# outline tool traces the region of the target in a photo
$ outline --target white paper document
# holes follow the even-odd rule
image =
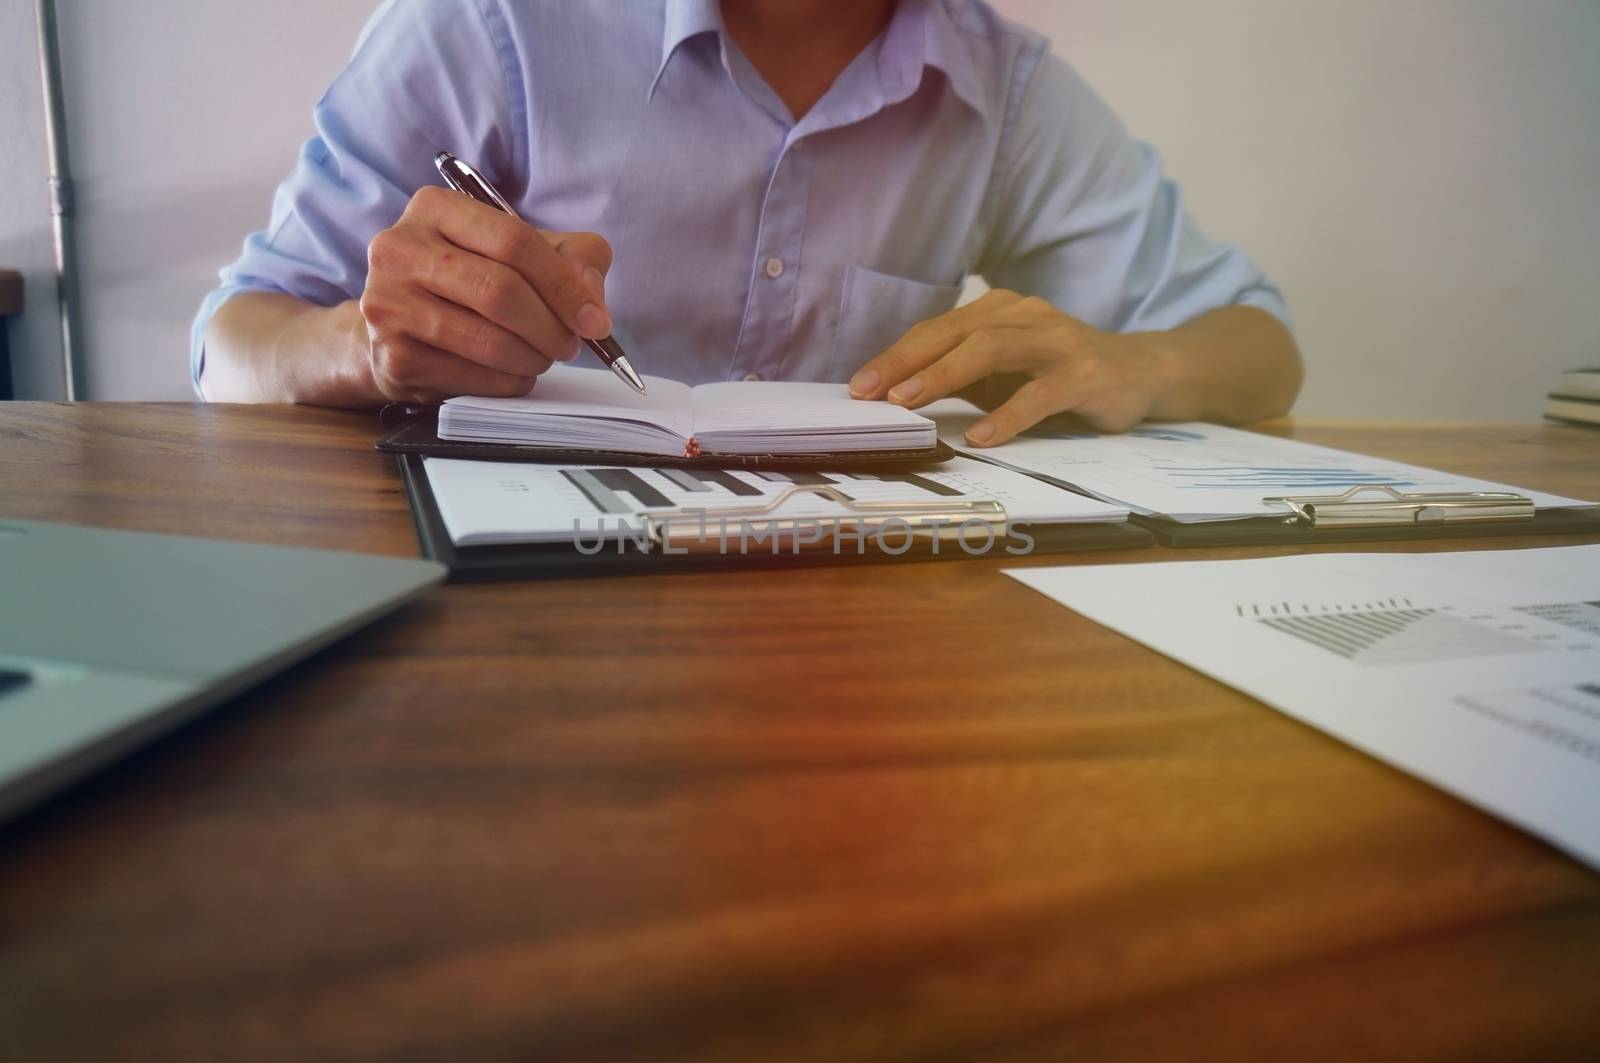
[[[1267,497],[1339,494],[1351,487],[1387,485],[1406,493],[1505,491],[1526,495],[1540,508],[1588,507],[1591,503],[1300,442],[1203,423],[1148,424],[1121,435],[1039,430],[992,449],[974,449],[964,441],[964,432],[984,411],[963,400],[941,400],[920,411],[936,421],[941,439],[956,450],[1073,487],[1095,497],[1125,505],[1138,514],[1166,516],[1184,523],[1290,513],[1286,505],[1264,501]]]
[[[1541,549],[1419,554],[1321,554],[1253,560],[1185,562],[1007,570],[1008,574],[1054,600],[1547,839],[1595,867],[1600,867],[1600,545]]]
[[[704,469],[697,467],[631,468],[586,468],[428,457],[424,460],[427,477],[452,542],[462,546],[497,544],[618,540],[638,532],[643,515],[674,510],[706,510],[759,504],[798,484],[831,486],[856,502],[931,502],[1000,501],[1010,521],[1049,524],[1125,521],[1127,509],[1084,497],[1011,471],[960,457],[931,469],[900,472],[807,472]],[[770,516],[778,518],[833,518],[848,515],[848,507],[810,493],[790,499]]]

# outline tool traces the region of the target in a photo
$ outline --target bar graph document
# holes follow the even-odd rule
[[[1539,509],[1588,507],[1594,504],[1276,437],[1202,423],[1148,424],[1121,435],[1054,430],[1042,426],[997,448],[978,450],[966,445],[964,431],[983,414],[979,408],[963,400],[947,398],[920,411],[936,421],[941,439],[953,449],[1129,507],[1135,513],[1168,517],[1184,523],[1289,513],[1287,506],[1262,500],[1270,496],[1334,495],[1356,486],[1388,486],[1406,493],[1506,491],[1527,495]]]
[[[1509,820],[1600,869],[1600,545],[1540,549],[1419,554],[1324,554],[1237,561],[1187,562],[1007,570],[1010,576],[1070,608]]]
[[[1128,509],[1075,494],[1006,469],[959,457],[931,469],[914,472],[813,472],[726,470],[697,468],[592,468],[435,458],[424,459],[427,477],[452,542],[459,546],[616,540],[638,531],[644,515],[671,510],[716,510],[770,501],[794,485],[827,486],[855,503],[921,503],[995,500],[1002,504],[1010,521],[1046,524],[1122,522],[1127,519]],[[847,505],[812,494],[798,494],[772,514],[773,518],[833,518],[849,514]]]

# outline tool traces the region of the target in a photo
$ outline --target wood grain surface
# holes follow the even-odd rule
[[[0,1059],[542,1059],[1595,1058],[1600,1033],[1600,876],[1519,831],[1000,577],[1005,560],[446,587],[0,831]],[[377,425],[361,415],[281,407],[0,404],[0,516],[412,555],[416,546],[393,462],[369,449]],[[1600,497],[1600,432],[1543,425],[1393,425],[1286,420],[1265,430],[1555,492]],[[1028,559],[1049,564],[1269,555],[1284,549],[1151,550]],[[1408,544],[1404,550],[1510,547],[1575,541],[1513,538]]]

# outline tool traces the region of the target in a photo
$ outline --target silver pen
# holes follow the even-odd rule
[[[440,152],[435,160],[436,167],[446,182],[454,189],[480,202],[498,209],[514,217],[518,216],[514,209],[483,175],[473,167],[447,152]],[[584,344],[619,377],[641,395],[646,394],[645,384],[613,337],[609,336],[598,339],[582,337]]]

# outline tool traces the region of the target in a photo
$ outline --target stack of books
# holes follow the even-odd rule
[[[1545,415],[1552,419],[1596,425],[1600,425],[1600,368],[1588,368],[1568,371],[1559,377],[1553,390],[1548,394]]]

